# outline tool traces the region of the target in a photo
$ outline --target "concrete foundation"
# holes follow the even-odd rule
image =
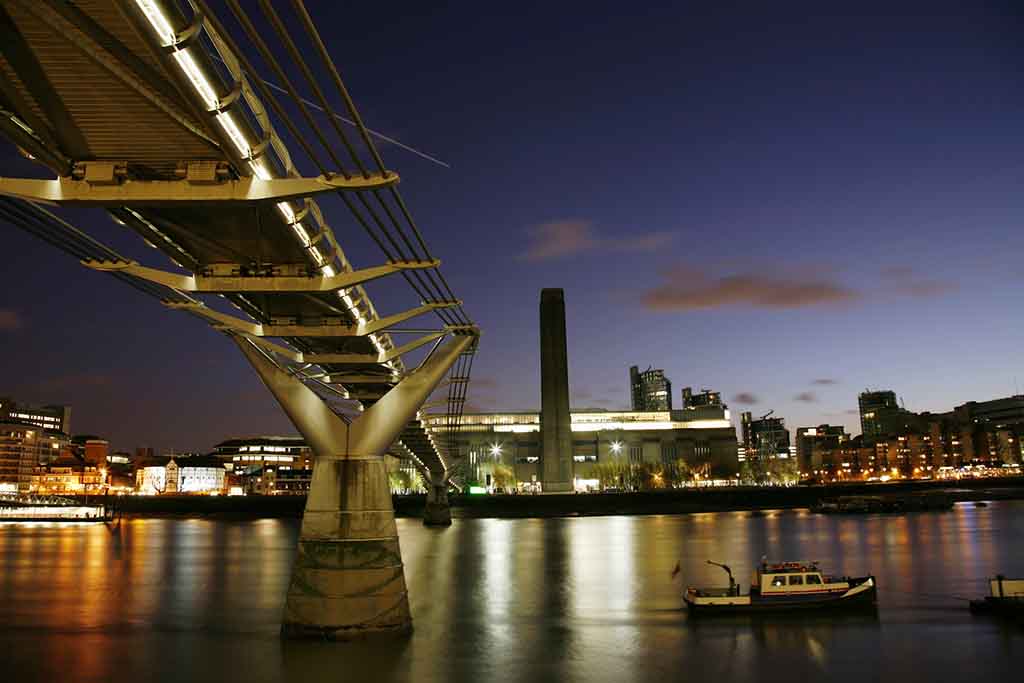
[[[448,498],[448,483],[445,475],[433,476],[426,482],[427,492],[423,520],[425,526],[450,526],[452,522],[451,511]]]
[[[343,459],[317,459],[300,535],[295,563],[286,599],[281,631],[284,636],[337,640],[347,640],[386,632],[399,633],[411,630],[411,619],[399,543],[384,459],[379,456],[358,458],[350,456]]]

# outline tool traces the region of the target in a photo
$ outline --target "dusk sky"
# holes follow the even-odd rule
[[[856,394],[866,388],[893,388],[911,410],[949,411],[956,404],[1014,394],[1023,382],[1022,353],[1024,110],[1024,22],[1019,2],[845,3],[858,14],[821,14],[838,3],[630,3],[451,5],[366,3],[336,11],[331,3],[309,4],[368,125],[441,160],[446,167],[385,144],[384,159],[402,175],[402,190],[444,271],[483,333],[469,396],[471,411],[539,408],[538,302],[542,287],[565,288],[570,375],[574,407],[627,408],[629,365],[663,367],[673,383],[676,403],[684,385],[721,391],[733,413],[776,411],[791,427],[843,423],[857,434]],[[73,431],[105,435],[115,448],[206,449],[229,436],[295,432],[230,340],[103,274],[93,273],[34,237],[3,223],[4,260],[0,288],[0,394],[35,403],[70,403]],[[163,268],[168,262],[101,211],[58,212],[122,252]],[[374,265],[381,260],[336,201],[323,202],[327,218],[356,266]],[[382,315],[412,304],[381,287],[368,287]],[[0,175],[34,171],[4,142]]]

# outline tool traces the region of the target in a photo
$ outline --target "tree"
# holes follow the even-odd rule
[[[499,462],[485,464],[482,469],[486,481],[486,474],[490,474],[492,486],[497,489],[508,490],[514,489],[517,483],[514,470],[512,467]]]

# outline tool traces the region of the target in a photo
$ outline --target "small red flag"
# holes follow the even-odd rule
[[[677,560],[677,562],[671,573],[671,578],[673,579],[679,574],[681,570],[680,564]]]

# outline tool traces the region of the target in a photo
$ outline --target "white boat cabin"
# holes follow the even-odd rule
[[[798,593],[813,593],[817,592],[846,590],[850,587],[847,580],[824,575],[814,563],[787,562],[778,564],[763,563],[754,573],[752,581],[752,590],[757,590],[764,596]]]
[[[1009,598],[1024,599],[1024,579],[1010,579],[1002,576],[990,579],[990,586],[991,596],[999,598]]]

